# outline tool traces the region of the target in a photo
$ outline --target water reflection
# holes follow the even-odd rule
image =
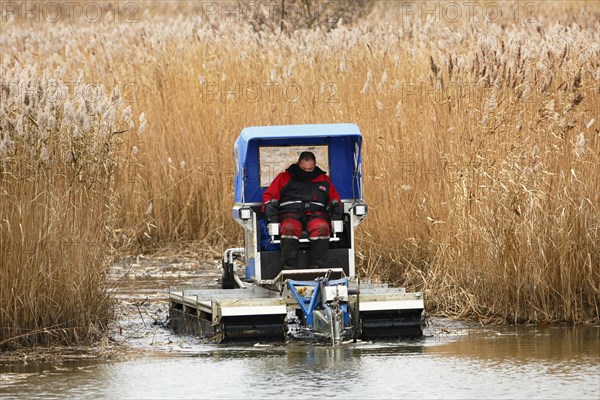
[[[524,363],[535,361],[554,363],[567,363],[578,362],[591,363],[598,362],[600,351],[600,326],[550,327],[527,327],[517,326],[474,329],[465,329],[462,333],[462,340],[446,340],[442,335],[435,338],[439,345],[428,347],[428,351],[456,356],[465,356],[500,362],[505,361]]]
[[[76,398],[278,398],[291,397],[314,398],[332,397],[355,398],[524,398],[598,398],[600,394],[598,377],[600,373],[600,326],[569,328],[524,328],[502,327],[455,330],[450,334],[434,334],[421,341],[348,343],[338,347],[298,343],[266,345],[218,345],[201,343],[179,351],[147,353],[121,362],[99,362],[95,360],[83,360],[58,364],[16,365],[0,366],[0,397],[20,399],[24,397],[53,398],[71,397]]]

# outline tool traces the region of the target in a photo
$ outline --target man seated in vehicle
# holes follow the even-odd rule
[[[298,267],[299,239],[304,228],[309,232],[310,245],[309,262],[311,266],[320,268],[325,267],[330,234],[330,218],[336,220],[341,219],[343,211],[340,197],[327,174],[316,165],[316,159],[314,153],[305,150],[300,155],[297,163],[291,165],[283,172],[277,175],[273,181],[263,194],[263,205],[266,216],[269,223],[281,222],[280,232],[281,236],[280,246],[283,269],[294,269]]]

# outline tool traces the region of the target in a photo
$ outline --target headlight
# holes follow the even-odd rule
[[[367,205],[365,204],[358,204],[353,207],[354,209],[354,214],[357,216],[364,216],[367,212]]]
[[[240,219],[244,220],[248,220],[251,218],[252,212],[250,208],[249,208],[244,207],[239,209],[239,213]]]

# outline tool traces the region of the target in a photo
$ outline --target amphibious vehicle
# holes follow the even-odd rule
[[[169,291],[171,324],[174,330],[212,338],[217,341],[231,341],[252,340],[257,341],[293,339],[330,341],[335,344],[347,340],[379,338],[418,337],[422,335],[424,300],[422,293],[408,293],[404,289],[361,281],[355,271],[355,231],[368,214],[368,207],[363,198],[362,155],[362,136],[358,126],[350,123],[251,127],[243,129],[234,146],[235,168],[233,218],[244,230],[244,246],[227,249],[222,259],[223,274],[219,289],[205,289],[198,287],[171,287]],[[318,166],[327,171],[343,202],[343,221],[333,221],[326,268],[309,269],[308,254],[309,241],[305,231],[300,239],[299,269],[283,270],[280,256],[278,224],[268,224],[262,209],[262,194],[277,174],[296,161],[301,151],[311,151],[316,155]]]

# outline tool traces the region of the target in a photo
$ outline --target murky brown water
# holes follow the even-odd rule
[[[113,361],[81,357],[63,358],[52,363],[0,362],[0,398],[243,398],[282,398],[289,397],[312,398],[576,398],[600,399],[600,325],[573,327],[479,327],[433,318],[424,339],[418,341],[368,342],[350,343],[335,347],[294,343],[284,344],[217,345],[173,334],[160,325],[166,315],[165,290],[169,285],[199,283],[215,286],[219,271],[217,265],[200,268],[195,263],[160,260],[141,260],[120,283],[117,293],[122,309],[122,321],[114,328],[113,340],[123,343],[121,347],[126,356]],[[125,264],[115,267],[115,277],[123,276],[128,269]]]

